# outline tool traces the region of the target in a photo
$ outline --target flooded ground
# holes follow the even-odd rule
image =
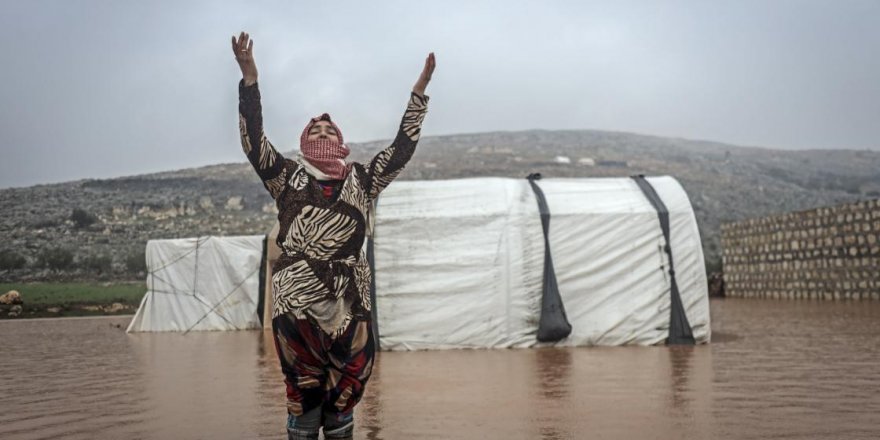
[[[713,344],[691,348],[629,347],[380,353],[367,393],[356,412],[356,439],[686,439],[880,438],[880,302],[810,302],[728,299],[712,300]],[[0,439],[219,439],[286,438],[283,382],[269,334],[256,331],[128,335],[123,332],[130,317],[0,321]]]

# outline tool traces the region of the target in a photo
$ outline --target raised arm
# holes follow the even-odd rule
[[[369,197],[373,199],[397,177],[411,158],[414,153],[416,145],[420,137],[421,126],[427,111],[428,96],[424,93],[433,73],[436,64],[434,55],[432,51],[426,59],[424,68],[411,93],[406,110],[400,124],[398,132],[392,144],[380,152],[368,163],[367,170],[370,180]]]
[[[253,42],[246,33],[242,32],[238,40],[232,36],[232,45],[235,56],[242,72],[242,79],[239,83],[239,125],[242,148],[266,188],[274,200],[278,197],[283,189],[289,171],[285,165],[285,161],[268,140],[264,133],[260,97],[257,81],[257,72],[253,56]]]

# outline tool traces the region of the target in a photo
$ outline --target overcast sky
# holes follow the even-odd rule
[[[428,51],[436,52],[437,70],[426,94],[432,97],[423,135],[539,128],[613,130],[787,149],[838,148],[880,150],[880,1],[579,1],[293,2],[2,0],[0,35],[3,62],[0,71],[0,188],[89,178],[103,178],[245,160],[237,135],[237,84],[241,74],[231,52],[230,36],[246,29],[254,39],[267,135],[284,152],[298,147],[299,135],[308,117],[329,111],[350,142],[392,138]]]

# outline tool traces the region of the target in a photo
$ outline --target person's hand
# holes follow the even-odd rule
[[[413,88],[413,92],[423,97],[427,86],[430,81],[436,65],[434,53],[432,51],[426,59],[424,67],[422,72],[416,83]]]
[[[238,39],[233,35],[232,38],[232,47],[237,61],[241,70],[245,86],[248,86],[256,83],[258,74],[253,55],[253,40],[250,40],[249,34],[242,31]]]

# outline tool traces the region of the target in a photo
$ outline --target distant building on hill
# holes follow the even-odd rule
[[[593,158],[587,157],[583,157],[578,160],[578,164],[588,166],[595,166],[596,164],[595,160]]]

